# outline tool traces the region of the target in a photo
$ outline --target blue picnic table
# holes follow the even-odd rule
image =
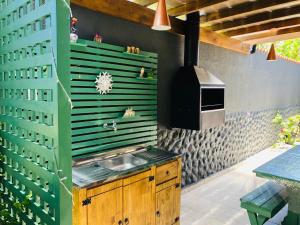
[[[300,146],[297,146],[282,154],[270,161],[266,163],[254,170],[257,176],[276,181],[277,182],[285,186],[288,193],[288,213],[287,217],[283,220],[283,225],[300,225]]]

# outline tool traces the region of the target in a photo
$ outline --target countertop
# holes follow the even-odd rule
[[[95,165],[95,161],[90,162],[82,164],[83,165],[73,166],[72,171],[72,175],[73,185],[80,188],[89,188],[97,186],[101,184],[135,174],[146,170],[153,166],[157,166],[176,159],[180,157],[180,155],[173,153],[161,150],[157,148],[153,147],[144,151],[128,153],[124,154],[131,154],[140,158],[147,160],[146,164],[122,171],[115,171],[99,166],[99,164]]]

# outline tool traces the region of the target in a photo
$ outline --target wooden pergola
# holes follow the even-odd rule
[[[168,12],[171,18],[172,28],[172,32],[180,34],[184,34],[184,15],[195,12],[200,12],[200,41],[242,53],[248,54],[250,49],[253,44],[263,43],[289,39],[300,37],[300,0],[167,0]],[[153,22],[157,0],[71,0],[71,3],[103,13],[146,25],[150,27]]]

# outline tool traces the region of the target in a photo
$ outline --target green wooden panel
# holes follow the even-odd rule
[[[38,67],[52,64],[52,55],[50,54],[45,54],[47,55],[35,56],[31,58],[25,59],[18,61],[13,62],[9,62],[5,64],[0,67],[0,72],[3,72],[13,70],[18,70],[27,68],[32,67]]]
[[[100,138],[116,136],[114,131],[109,131],[107,132],[101,132],[93,133],[85,135],[75,136],[72,139],[73,143],[87,140],[90,140]],[[135,128],[123,129],[118,132],[118,135],[121,135],[130,133],[148,131],[157,130],[157,126],[147,126],[145,127],[139,127]]]
[[[9,34],[26,26],[29,24],[31,24],[35,21],[47,16],[50,16],[51,12],[51,11],[55,5],[55,2],[51,1],[48,1],[47,4],[42,5],[38,7],[38,10],[34,10],[33,9],[34,13],[29,13],[23,16],[18,20],[17,20],[8,26],[2,28],[0,38],[5,35]],[[27,1],[22,1],[25,2]],[[21,1],[23,0],[19,0]]]
[[[92,113],[96,113],[113,112],[125,112],[125,111],[127,108],[127,106],[115,106],[111,107],[103,107],[85,108],[73,108],[72,111],[72,115],[81,114]],[[147,105],[143,106],[135,106],[134,105],[133,110],[137,111],[146,110],[157,110],[157,105]]]
[[[106,131],[108,131],[101,126],[97,125],[96,126],[90,127],[85,128],[85,127],[78,129],[73,129],[72,131],[72,135],[80,135],[97,132]],[[130,123],[130,127],[134,129],[135,128],[139,127],[150,126],[157,125],[157,121],[155,120],[151,121],[147,121],[135,122]],[[128,125],[126,124],[121,124],[118,126],[118,130],[124,129],[128,128]]]
[[[125,95],[127,94],[121,95],[111,95],[113,94],[107,95],[99,95],[81,94],[72,94],[72,99],[77,100],[125,100],[129,99],[134,100],[154,100],[158,99],[156,95]]]
[[[12,107],[19,108],[17,107],[27,110],[37,111],[41,112],[53,114],[54,112],[54,105],[56,105],[52,102],[39,101],[23,100],[14,99],[13,100],[3,99],[1,101],[1,105],[3,106]]]
[[[71,70],[72,74],[79,74],[83,76],[87,74],[98,74],[101,70],[101,68],[95,68],[81,67],[71,66]],[[107,72],[113,76],[117,76],[132,77],[137,77],[139,73],[135,71],[136,72],[125,71],[121,71],[110,69],[106,69]]]
[[[1,49],[0,48],[0,53],[11,52],[16,51],[24,47],[24,45],[28,46],[32,46],[36,44],[37,43],[42,43],[48,41],[50,41],[50,29],[35,33],[33,35],[22,38],[21,42],[16,42],[18,43],[12,42],[5,46]]]
[[[117,58],[114,56],[112,57],[100,55],[89,54],[74,52],[72,54],[72,58],[76,59],[82,59],[90,61],[98,61],[112,63],[116,63],[124,65],[138,66],[142,67],[151,68],[155,68],[155,64],[147,62],[136,61],[131,59],[126,58],[128,59]],[[72,61],[71,62],[73,65]]]
[[[103,126],[104,123],[112,123],[113,120],[117,123],[120,123],[120,125],[123,125],[124,122],[124,126],[127,125],[127,127],[131,127],[130,122],[147,121],[156,121],[156,116],[135,116],[137,117],[127,118],[117,117],[113,119],[106,120],[100,120],[77,122],[73,122],[71,126],[73,128],[77,128],[95,126]]]
[[[77,44],[71,44],[71,73],[70,77],[71,83],[71,89],[73,106],[71,120],[73,157],[83,154],[89,154],[100,151],[104,151],[136,144],[156,144],[157,134],[157,79],[139,79],[139,74],[142,67],[147,71],[151,68],[157,70],[158,55],[153,53],[142,51],[141,55],[127,54],[125,47],[83,40],[79,40]],[[112,76],[113,84],[113,89],[107,95],[100,95],[97,91],[95,85],[95,81],[100,72],[107,72]],[[123,118],[125,110],[130,107],[136,112],[136,116],[132,118]],[[117,124],[117,130],[103,127],[106,122],[110,126],[114,120]]]
[[[141,83],[135,83],[137,84],[131,83],[114,82],[113,84],[113,88],[128,88],[128,89],[132,88],[136,89],[153,90],[157,90],[157,86],[155,85],[149,85]],[[86,82],[80,81],[72,81],[72,87],[91,87],[95,86],[95,83],[92,81],[84,81]],[[143,91],[140,92],[143,93]]]
[[[4,177],[2,184],[7,193],[0,196],[0,201],[4,201],[13,218],[19,218],[20,224],[63,225],[71,225],[72,203],[70,192],[72,186],[71,173],[71,146],[70,107],[68,100],[70,81],[68,77],[70,64],[69,59],[70,54],[69,41],[69,18],[68,1],[44,0],[0,0],[0,133],[0,153],[4,158],[0,163],[0,167]],[[28,193],[32,193],[30,203],[23,212],[19,212],[17,216],[13,206],[18,200],[23,200]]]
[[[140,84],[138,83],[154,85],[158,84],[156,79],[137,79],[137,74],[134,78],[122,77],[121,73],[119,74],[114,76],[114,77],[113,81],[116,82],[134,83]],[[72,74],[71,77],[74,80],[78,80],[87,81],[91,80],[94,81],[95,79],[95,75],[99,75],[98,74],[88,75],[76,74]],[[121,75],[121,77],[118,76]]]
[[[124,141],[116,142],[108,144],[97,146],[79,150],[73,151],[73,156],[77,156],[79,155],[95,153],[101,151],[108,150],[116,148],[124,147],[132,145],[141,145],[145,144],[150,145],[155,145],[157,142],[157,137],[155,136],[151,137],[145,137],[128,140]]]
[[[77,50],[73,48],[76,47],[82,47],[86,48],[82,51],[85,52],[87,51],[90,52],[90,49],[87,48],[93,48],[110,50],[123,53],[126,50],[125,47],[121,46],[113,45],[105,43],[100,43],[100,44],[95,42],[81,39],[79,39],[78,42],[81,45],[75,45],[77,44],[72,45],[71,48],[73,50]],[[156,58],[156,60],[158,56],[157,53],[142,51],[141,54],[147,58]],[[140,57],[137,57],[133,55],[132,58],[136,59],[140,59]]]
[[[131,94],[148,95],[157,95],[157,90],[153,89],[148,90],[144,90],[142,91],[138,89],[127,89],[113,88],[115,89],[111,90],[110,94]],[[94,94],[95,92],[95,88],[77,87],[72,87],[71,90],[73,94]]]
[[[96,114],[78,115],[73,115],[71,121],[73,122],[80,121],[93,120],[97,120],[110,119],[119,118],[123,116],[123,111],[119,112],[107,113]],[[158,113],[155,111],[137,111],[136,114],[138,116],[154,116]]]
[[[48,213],[44,211],[42,207],[40,207],[40,205],[36,203],[32,204],[31,203],[28,207],[32,212],[33,216],[31,216],[31,223],[27,224],[29,225],[33,223],[33,221],[35,221],[38,216],[42,222],[46,224],[53,225],[51,224],[56,224],[55,221],[54,217]],[[8,181],[5,180],[3,183],[4,187],[5,187],[15,196],[21,199],[24,198],[24,194],[20,189],[16,188],[13,184]],[[29,215],[31,214],[29,213],[28,213]],[[11,201],[13,201],[12,199]]]
[[[128,140],[136,139],[142,137],[147,137],[155,136],[157,135],[157,131],[147,131],[145,132],[141,132],[130,134],[131,133],[124,134],[124,133],[120,135],[106,138],[104,137],[97,139],[88,141],[84,141],[73,144],[72,143],[72,148],[75,149],[83,149],[90,146],[95,146],[107,144],[112,142],[111,140],[112,138],[114,143],[117,142],[121,141]]]

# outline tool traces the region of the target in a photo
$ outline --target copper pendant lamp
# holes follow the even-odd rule
[[[269,61],[276,61],[277,59],[276,55],[275,46],[276,45],[272,44],[268,54],[267,59]]]
[[[170,30],[171,28],[170,20],[167,12],[166,1],[164,0],[159,0],[157,8],[155,15],[154,23],[153,24],[152,29],[154,30],[163,31]]]

